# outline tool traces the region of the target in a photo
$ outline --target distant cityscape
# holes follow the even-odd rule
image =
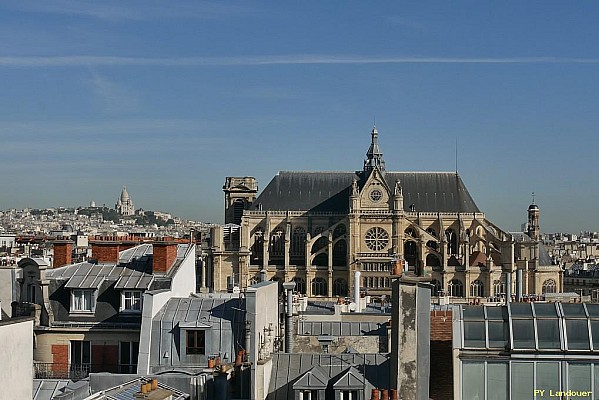
[[[32,392],[35,400],[171,399],[348,400],[449,399],[529,399],[545,390],[564,391],[565,396],[587,398],[599,381],[599,364],[592,363],[599,350],[599,232],[542,233],[541,206],[532,201],[522,212],[528,217],[520,232],[506,232],[487,218],[474,201],[458,173],[452,172],[387,172],[375,126],[361,171],[278,172],[259,194],[256,177],[224,177],[224,225],[181,219],[167,212],[137,208],[127,188],[123,186],[113,208],[91,202],[87,207],[8,210],[0,211],[0,335],[14,337],[15,355],[6,360],[12,370],[26,378],[13,391],[19,399]]]

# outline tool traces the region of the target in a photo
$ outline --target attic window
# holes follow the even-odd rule
[[[71,295],[71,312],[94,312],[95,308],[95,291],[93,290],[73,289]]]
[[[186,339],[186,354],[190,355],[191,354],[206,355],[205,346],[205,330],[187,330]]]

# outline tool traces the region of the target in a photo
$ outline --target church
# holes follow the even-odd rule
[[[528,232],[515,234],[504,231],[487,219],[477,206],[457,172],[387,172],[376,127],[371,130],[371,141],[361,170],[348,172],[279,172],[259,194],[255,177],[227,177],[223,189],[225,197],[225,225],[213,227],[210,236],[210,244],[204,255],[205,270],[201,285],[211,291],[237,290],[262,280],[296,283],[296,291],[308,296],[333,299],[348,296],[357,278],[361,292],[373,295],[390,294],[391,274],[408,273],[429,278],[434,287],[432,296],[449,296],[453,298],[499,298],[511,293],[522,295],[561,291],[562,282],[560,266],[553,265],[539,238],[539,208],[534,203],[528,208]]]

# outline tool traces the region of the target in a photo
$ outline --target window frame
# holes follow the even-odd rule
[[[121,306],[120,311],[126,313],[141,313],[143,308],[143,290],[132,290],[128,289],[121,291]],[[128,299],[132,301],[134,300],[134,297],[132,296],[128,298],[127,293],[133,294],[139,294],[139,307],[138,309],[130,307],[127,307],[127,303]],[[132,305],[135,303],[131,303]]]
[[[206,329],[186,329],[185,332],[185,347],[186,355],[207,355],[206,344]],[[197,341],[201,335],[203,338],[203,345],[199,347]],[[195,346],[190,346],[190,336],[192,336],[195,343],[191,343]],[[201,350],[203,346],[203,352]],[[197,348],[199,350],[193,350]]]
[[[96,307],[96,290],[92,289],[72,289],[70,299],[70,313],[87,314],[94,314]],[[85,303],[85,293],[91,293],[90,309],[82,308],[76,308],[77,303],[76,298],[81,298],[80,303],[83,307]],[[76,295],[80,292],[80,296]]]

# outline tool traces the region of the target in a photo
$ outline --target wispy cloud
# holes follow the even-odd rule
[[[178,1],[174,3],[170,2],[139,1],[113,2],[103,1],[99,2],[72,0],[39,1],[27,0],[9,1],[2,2],[2,7],[23,12],[31,13],[76,15],[112,21],[127,20],[146,20],[170,18],[199,19],[210,19],[222,17],[229,17],[235,14],[245,14],[253,11],[248,7],[231,4],[223,4],[219,2]]]
[[[101,76],[97,73],[93,71],[91,79],[87,80],[87,82],[90,86],[92,91],[100,100],[105,111],[112,114],[117,113],[121,114],[138,111],[140,108],[140,100],[132,91],[120,85]]]
[[[36,56],[14,57],[8,56],[0,57],[0,67],[22,67],[26,68],[53,67],[104,66],[146,66],[169,67],[210,67],[279,65],[326,64],[467,64],[599,64],[599,58],[545,57],[513,57],[499,58],[477,57],[386,57],[351,55],[311,55],[247,56],[225,57],[194,57],[156,58],[109,56],[87,56],[83,55],[63,56]]]

